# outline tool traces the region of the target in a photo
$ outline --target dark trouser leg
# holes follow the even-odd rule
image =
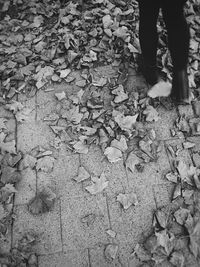
[[[139,12],[140,16],[139,29],[139,37],[142,54],[144,67],[143,65],[143,73],[148,83],[152,85],[156,83],[158,78],[157,74],[156,65],[157,45],[158,45],[157,22],[159,11],[159,0],[152,0],[154,1],[146,0],[140,0],[139,3]]]
[[[188,62],[189,45],[189,41],[190,37],[189,30],[186,20],[184,16],[184,0],[175,0],[177,1],[171,0],[163,0],[162,7],[162,11],[168,34],[168,43],[173,65],[175,69],[184,69]]]
[[[139,36],[140,44],[144,60],[146,64],[151,65],[156,65],[156,58],[158,41],[157,26],[157,22],[159,11],[159,5],[157,0],[152,1],[148,0],[140,0],[139,3],[140,25],[139,23]]]
[[[167,28],[168,36],[168,44],[172,60],[173,66],[172,96],[179,102],[187,102],[189,98],[189,88],[188,83],[187,68],[189,49],[189,41],[190,37],[189,30],[186,20],[184,16],[184,9],[183,11],[185,0],[178,0],[174,1],[170,0],[166,1],[162,0],[162,7],[163,17]]]

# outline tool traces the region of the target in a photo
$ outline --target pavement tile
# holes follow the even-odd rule
[[[194,117],[194,112],[192,106],[193,105],[178,105],[178,112],[180,116],[185,115],[185,116],[187,119],[193,117]]]
[[[128,182],[128,177],[127,177],[125,168],[122,160],[115,163],[110,163],[106,166],[104,170],[105,174],[106,177],[109,182],[109,184],[105,191],[109,199],[110,198],[115,197],[117,194],[125,192],[129,187]]]
[[[125,267],[125,265],[121,265],[120,261],[119,252],[116,257],[113,261],[106,260],[104,252],[105,251],[106,245],[102,245],[100,246],[96,246],[93,248],[89,249],[89,251],[91,267],[119,267],[123,266]]]
[[[146,185],[147,187],[151,185],[159,183],[160,180],[162,176],[162,172],[156,162],[150,162],[145,164],[143,172],[138,172],[135,168],[134,172],[132,172],[128,169],[127,168],[127,173],[129,181],[130,184],[141,185]]]
[[[136,244],[150,232],[152,226],[152,222],[153,212],[155,208],[155,203],[153,199],[153,195],[151,191],[151,199],[150,201],[142,199],[141,193],[139,196],[139,203],[136,207],[132,206],[127,210],[123,210],[120,204],[115,201],[109,201],[109,211],[111,223],[111,229],[117,233],[116,237],[116,241],[119,246],[119,252],[121,252],[121,256],[120,259],[126,264],[121,266],[126,266],[129,258]],[[137,195],[137,190],[136,193]]]
[[[20,182],[16,184],[16,188],[17,192],[15,194],[15,202],[14,200],[15,205],[23,204],[27,204],[35,195],[36,193],[36,174],[35,170],[29,169],[31,168],[27,168],[23,170],[22,169],[21,174],[22,178]]]
[[[169,198],[171,197],[170,190],[173,185],[172,183],[168,183],[168,186],[165,182],[165,184],[158,184],[153,186],[153,190],[156,204],[156,207],[159,208],[165,206],[170,203],[171,199]]]
[[[55,205],[52,211],[44,214],[35,216],[31,214],[28,210],[26,205],[16,205],[14,209],[14,213],[16,214],[16,219],[13,226],[13,244],[15,245],[18,240],[22,238],[23,234],[30,231],[35,233],[38,235],[39,239],[36,245],[33,249],[38,255],[54,253],[62,251],[61,230],[60,223],[60,201],[58,200]]]
[[[105,170],[108,165],[108,162],[105,156],[104,156],[100,147],[93,145],[91,145],[87,154],[80,154],[80,161],[82,166],[90,173],[94,175],[100,176],[103,171]]]
[[[70,250],[72,251],[67,251],[60,253],[48,255],[45,255],[39,256],[38,261],[38,267],[89,267],[88,252],[87,250],[78,251],[76,250]]]
[[[96,196],[92,196],[88,195],[84,197],[79,195],[74,197],[73,194],[70,196],[65,196],[61,197],[61,203],[62,225],[62,230],[63,242],[66,250],[83,249],[95,246],[96,244],[107,243],[109,240],[108,236],[105,231],[110,228],[107,209],[106,198],[100,194]],[[84,217],[90,215],[91,213],[94,219],[88,224],[82,221]]]
[[[55,111],[57,103],[58,103],[55,96],[55,90],[53,91],[47,92],[40,90],[37,93],[37,120],[43,120],[44,117]],[[62,90],[61,91],[62,93]]]
[[[167,110],[162,106],[161,106],[157,108],[156,109],[160,117],[158,121],[156,122],[145,123],[145,126],[148,128],[152,128],[155,130],[157,139],[160,140],[165,140],[174,138],[171,135],[170,129],[174,128],[174,123],[178,116],[175,108],[171,110]]]
[[[41,121],[33,121],[31,122],[26,122],[18,126],[17,139],[17,144],[18,150],[24,152],[22,153],[26,153],[28,152],[37,146],[41,146],[45,148],[49,148],[49,142],[53,140],[54,140],[55,137],[48,125],[46,125]]]

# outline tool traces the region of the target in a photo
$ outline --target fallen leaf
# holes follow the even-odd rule
[[[72,142],[73,146],[74,149],[76,153],[85,154],[87,154],[89,150],[89,146],[85,143],[84,139],[80,139],[82,140]]]
[[[128,209],[130,206],[134,205],[134,206],[138,205],[139,202],[138,202],[136,194],[132,192],[133,193],[122,194],[120,193],[117,197],[117,201],[121,203],[124,209]]]
[[[157,110],[152,107],[154,106],[148,105],[144,111],[143,112],[144,115],[146,115],[146,121],[150,122],[155,121],[155,122],[159,120],[159,115],[157,111],[155,111]]]
[[[113,238],[117,237],[116,236],[116,232],[112,231],[114,230],[109,229],[105,231],[107,232],[106,233]]]
[[[56,98],[60,101],[64,99],[65,97],[66,99],[66,95],[64,91],[60,92],[62,93],[55,93]]]
[[[170,257],[170,263],[174,264],[172,265],[175,266],[184,267],[185,260],[184,255],[180,252],[174,251]]]
[[[139,164],[141,161],[135,154],[136,153],[132,152],[131,153],[130,152],[126,161],[126,168],[129,169],[133,174],[135,171],[135,166]]]
[[[52,208],[55,202],[56,197],[55,192],[54,194],[50,188],[45,188],[40,192],[29,202],[28,207],[29,212],[35,215],[38,215],[47,212],[49,212]]]
[[[44,172],[50,173],[52,170],[54,166],[54,162],[55,160],[54,158],[49,156],[44,156],[46,157],[43,157],[37,160],[36,166],[36,170],[38,171],[40,170]]]
[[[171,83],[162,81],[159,82],[152,87],[151,88],[148,92],[149,93],[147,93],[149,97],[153,98],[160,97],[166,97],[170,95],[172,87]]]
[[[123,134],[118,142],[117,138],[116,140],[115,138],[111,143],[111,147],[117,148],[118,149],[122,151],[123,152],[125,152],[128,148],[125,136]]]
[[[73,178],[77,183],[79,183],[89,178],[90,178],[90,174],[87,172],[85,168],[81,166],[80,168],[79,166],[78,174],[79,175]]]
[[[19,111],[23,109],[24,106],[20,103],[21,102],[15,101],[13,99],[13,102],[9,104],[7,104],[6,103],[5,108],[11,111],[15,114]]]
[[[58,71],[60,72],[60,78],[65,78],[71,73],[71,69],[66,69]]]
[[[8,152],[12,154],[17,154],[16,149],[16,144],[15,140],[14,140],[7,142],[3,142],[6,136],[5,135],[2,131],[0,134],[0,149],[3,151]]]
[[[118,124],[121,129],[129,132],[129,131],[133,130],[133,128],[136,122],[138,115],[139,114],[137,114],[133,116],[128,116],[130,115],[125,116],[125,115],[118,111],[114,110],[112,116],[113,114],[114,119]]]
[[[10,201],[10,196],[11,198],[13,194],[17,192],[17,191],[12,184],[7,183],[5,186],[1,187],[0,192],[0,202],[5,203],[3,202],[8,202],[9,199]]]
[[[170,173],[167,173],[165,177],[167,177],[165,178],[171,182],[176,183],[178,182],[178,175],[177,174],[173,172],[168,172]]]
[[[92,214],[89,214],[81,218],[81,221],[82,223],[87,225],[88,227],[94,224],[96,217],[96,215],[91,213]]]
[[[118,248],[119,248],[118,245],[114,244],[108,244],[105,249],[104,254],[105,254],[105,258],[109,261],[113,261],[116,257],[117,256]]]
[[[189,142],[184,142],[183,145],[184,149],[189,149],[195,147],[195,143]]]
[[[95,177],[91,177],[92,183],[92,185],[88,186],[85,188],[89,193],[93,195],[96,194],[100,193],[101,192],[107,187],[109,182],[106,179],[104,172],[103,172],[100,177],[101,178]]]
[[[30,114],[32,111],[32,110],[26,107],[22,107],[24,108],[22,109],[21,110],[16,112],[15,116],[17,121],[22,123],[23,122],[27,121],[29,118]]]
[[[181,208],[177,210],[174,214],[174,216],[178,224],[179,223],[180,225],[184,225],[186,220],[187,220],[187,218],[190,213],[191,212],[187,209],[180,207]]]
[[[148,252],[142,245],[138,244],[137,244],[134,249],[134,253],[133,251],[132,255],[136,255],[138,259],[142,262],[146,262],[150,260],[151,260],[151,256]]]
[[[19,171],[18,172],[16,168],[13,168],[9,166],[2,165],[1,168],[1,179],[0,179],[3,184],[9,183],[12,184],[19,182],[21,179],[21,175]]]
[[[191,232],[189,232],[190,234],[190,244],[189,246],[191,251],[195,257],[195,258],[199,257],[200,253],[200,222],[198,221]]]
[[[174,247],[175,241],[175,236],[171,233],[167,232],[166,228],[165,230],[163,230],[159,232],[155,233],[155,234],[157,238],[157,245],[162,247],[164,248],[167,255],[171,255],[170,254],[172,251]]]
[[[121,150],[118,149],[114,147],[107,147],[104,152],[104,154],[108,159],[111,163],[113,163],[121,160],[122,158],[122,154]]]
[[[114,100],[115,103],[120,103],[128,99],[128,96],[124,91],[123,85],[119,85],[119,86],[111,92],[115,95],[116,95],[115,99]]]
[[[25,154],[23,159],[22,159],[20,163],[19,168],[21,170],[28,168],[28,167],[32,169],[35,167],[37,161],[36,158],[28,154]]]

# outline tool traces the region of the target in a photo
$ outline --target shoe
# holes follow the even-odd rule
[[[172,85],[172,89],[171,98],[176,102],[180,104],[189,104],[191,100],[190,101],[189,87],[189,83],[188,79],[187,68],[186,68],[182,70],[174,70],[173,74]]]
[[[145,65],[143,68],[142,72],[145,78],[147,83],[152,86],[156,84],[157,82],[158,84],[159,78],[157,68],[157,66],[151,66]]]
[[[138,69],[139,72],[141,72],[146,80],[147,83],[152,86],[156,84],[158,82],[159,78],[158,72],[157,70],[157,66],[155,65],[151,65],[146,63],[142,55],[140,54],[137,59]]]

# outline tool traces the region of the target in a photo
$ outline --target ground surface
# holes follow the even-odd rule
[[[115,163],[109,163],[98,146],[94,145],[90,146],[88,154],[79,154],[71,152],[65,143],[61,143],[59,149],[52,149],[50,142],[56,137],[48,125],[48,122],[42,119],[56,109],[56,99],[54,94],[63,91],[70,95],[71,87],[64,83],[60,85],[53,86],[54,91],[46,92],[40,89],[33,98],[20,97],[25,106],[33,110],[31,118],[26,122],[16,124],[16,134],[17,150],[26,153],[30,153],[32,149],[39,145],[46,150],[51,150],[55,159],[53,170],[48,173],[29,168],[22,171],[22,178],[17,187],[18,191],[15,196],[14,211],[16,215],[16,219],[13,225],[12,235],[13,245],[23,232],[34,230],[39,234],[40,240],[34,249],[39,256],[38,261],[40,267],[52,267],[57,266],[62,267],[95,266],[139,266],[135,257],[131,255],[136,244],[144,239],[151,232],[153,213],[157,208],[169,204],[171,196],[171,183],[165,179],[165,174],[171,170],[170,159],[165,148],[170,144],[174,146],[179,145],[185,141],[183,134],[181,138],[171,137],[170,130],[173,126],[176,118],[183,113],[188,117],[193,117],[193,111],[192,106],[180,106],[169,111],[161,105],[158,109],[161,118],[156,122],[147,124],[153,128],[162,145],[161,154],[156,162],[147,163],[142,174],[136,171],[132,173],[125,168],[122,160]],[[44,214],[35,216],[28,212],[27,204],[43,184],[50,186],[57,195],[56,202],[52,211]],[[96,195],[92,195],[84,189],[84,183],[78,183],[72,179],[77,176],[81,165],[91,174],[99,176],[104,171],[109,185],[104,191]],[[116,196],[120,193],[135,192],[138,198],[139,204],[126,210],[122,208],[120,203],[116,201]],[[128,79],[127,87],[134,91],[142,87],[147,87],[142,77],[133,73]],[[119,245],[116,259],[111,263],[106,261],[104,253],[105,248],[109,243]],[[190,152],[186,148],[180,152],[179,158],[183,158],[187,163],[191,161]],[[102,74],[104,78],[112,67],[101,67]],[[91,223],[83,220],[89,214],[95,216]],[[110,229],[116,233],[116,237],[111,237],[106,231]],[[200,138],[196,137],[196,143],[200,143]],[[6,111],[6,116],[10,118],[11,114]],[[79,75],[75,72],[74,76],[78,79]],[[1,115],[4,111],[2,105]]]

